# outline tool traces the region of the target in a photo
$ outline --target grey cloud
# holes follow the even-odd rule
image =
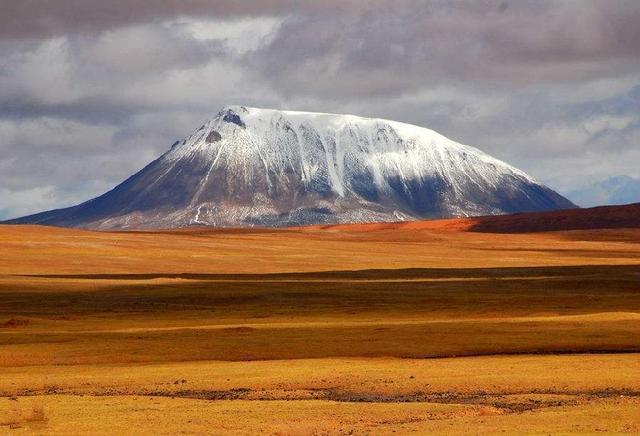
[[[0,37],[9,38],[46,38],[76,33],[90,34],[110,29],[166,20],[181,16],[212,17],[224,18],[242,16],[254,16],[280,14],[292,7],[294,0],[262,0],[258,2],[248,2],[232,0],[94,0],[56,0],[55,2],[46,0],[2,0],[2,12],[0,16]]]
[[[152,75],[166,72],[170,70],[190,68],[205,64],[213,57],[223,58],[230,56],[229,50],[219,41],[202,42],[168,27],[159,25],[154,27],[140,26],[102,33],[98,36],[69,38],[67,42],[70,60],[75,62],[73,66],[82,75],[99,74],[117,79],[123,76],[140,75]]]
[[[245,17],[282,16],[302,11],[318,14],[338,14],[366,8],[385,0],[269,0],[249,1],[227,0],[56,0],[1,0],[2,12],[0,16],[0,37],[13,39],[46,38],[77,33],[92,34],[106,30],[142,24],[157,23],[181,17],[232,19]]]
[[[507,3],[495,1],[467,2],[438,2],[406,1],[401,8],[394,2],[381,3],[369,8],[339,16],[306,13],[289,17],[273,42],[256,53],[247,63],[258,69],[282,92],[288,95],[304,93],[348,98],[377,95],[389,96],[443,83],[464,83],[480,81],[496,86],[507,84],[527,85],[540,82],[581,80],[636,71],[640,64],[640,26],[640,2],[622,0],[610,2],[584,1],[523,1]]]

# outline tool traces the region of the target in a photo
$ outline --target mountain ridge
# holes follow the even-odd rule
[[[627,229],[640,229],[640,202],[624,205],[612,205],[587,208],[581,208],[491,216],[483,216],[420,221],[357,224],[340,224],[317,226],[299,227],[300,230],[316,230],[361,232],[385,230],[422,230],[489,233],[503,233],[507,234],[586,230]]]
[[[244,106],[227,106],[189,136],[174,143],[168,151],[109,192],[79,205],[7,221],[11,223],[34,223],[102,229],[152,228],[203,225],[226,227],[263,226],[270,227],[325,223],[394,221],[560,209],[574,206],[571,202],[516,168],[473,147],[457,143],[430,129],[394,121],[348,115],[252,108]]]
[[[591,207],[601,205],[619,205],[640,202],[640,178],[625,175],[611,177],[591,183],[581,188],[567,193],[567,197],[576,204],[585,207]]]

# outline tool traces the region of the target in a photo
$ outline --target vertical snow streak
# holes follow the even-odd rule
[[[223,140],[219,145],[217,153],[215,157],[211,163],[205,177],[200,183],[195,195],[194,196],[191,203],[191,206],[195,205],[203,191],[208,181],[211,172],[216,165],[219,159],[222,154],[223,149],[224,149],[228,142]]]

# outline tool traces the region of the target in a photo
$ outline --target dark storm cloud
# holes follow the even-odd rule
[[[395,119],[430,127],[458,141],[474,145],[515,164],[553,186],[571,189],[586,178],[632,173],[640,156],[640,0],[478,0],[474,1],[296,0],[239,1],[235,0],[0,0],[0,218],[78,202],[103,191],[136,171],[227,104],[350,113]]]
[[[275,39],[248,62],[257,68],[284,93],[295,95],[302,93],[351,97],[397,94],[443,83],[466,83],[479,80],[494,86],[560,81],[583,80],[604,75],[615,75],[637,71],[640,55],[640,1],[599,2],[595,1],[522,1],[509,3],[494,1],[464,2],[437,2],[405,1],[400,8],[397,2],[384,2],[372,7],[339,16],[305,13],[288,17],[283,24]]]
[[[158,22],[183,17],[229,19],[246,17],[281,16],[301,11],[322,14],[338,14],[369,7],[384,0],[271,0],[248,1],[240,0],[50,0],[2,0],[2,14],[0,14],[0,37],[13,38],[45,38],[76,33],[93,33],[126,26]]]
[[[115,28],[144,23],[156,22],[181,16],[212,17],[223,18],[227,17],[281,14],[295,2],[284,0],[262,0],[258,2],[250,2],[231,0],[113,0],[106,1],[100,0],[3,0],[0,18],[0,37],[23,38],[45,38],[81,32],[92,33]]]

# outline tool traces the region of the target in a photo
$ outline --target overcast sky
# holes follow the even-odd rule
[[[473,1],[225,0],[0,0],[0,219],[78,203],[106,191],[167,150],[176,139],[184,137],[227,104],[344,113],[387,118],[429,127],[456,141],[472,145],[517,166],[561,193],[613,175],[640,176],[640,0],[477,0]]]

